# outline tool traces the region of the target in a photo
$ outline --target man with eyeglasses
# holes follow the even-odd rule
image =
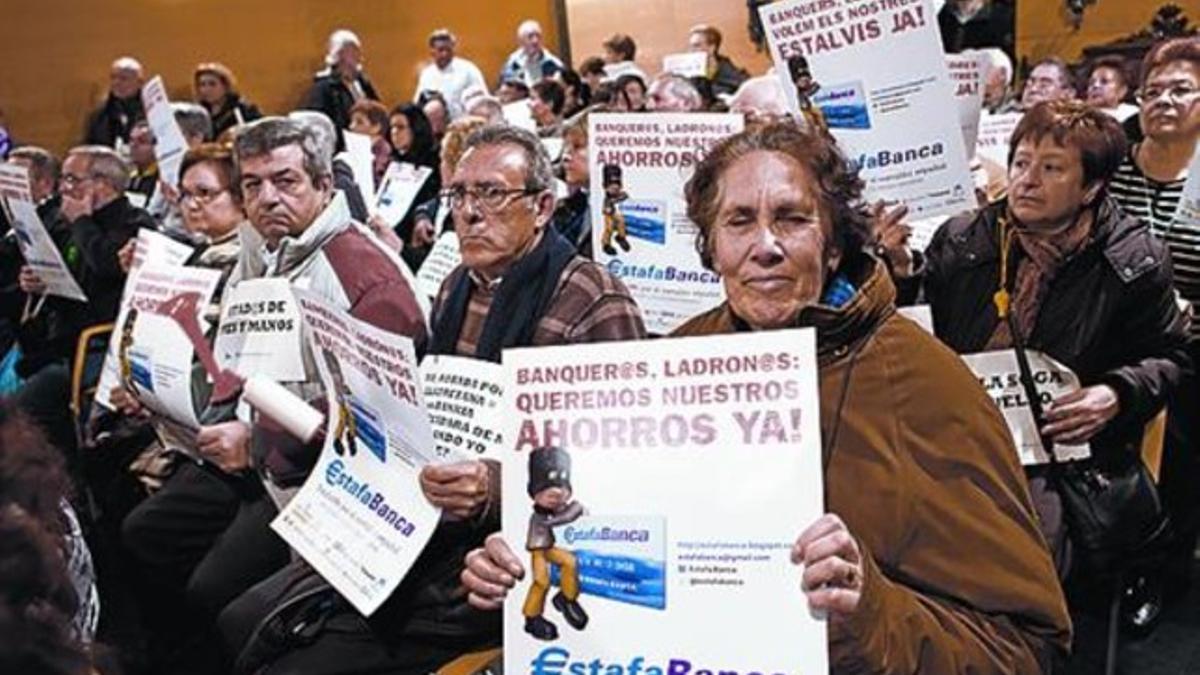
[[[1021,109],[1028,109],[1037,104],[1046,101],[1073,99],[1077,96],[1070,71],[1065,62],[1058,58],[1052,57],[1041,60],[1035,65],[1025,82],[1021,100]]]
[[[75,147],[69,151],[61,167],[59,219],[44,221],[53,233],[67,227],[70,232],[69,242],[63,241],[64,258],[88,296],[87,304],[55,299],[42,304],[36,299],[45,293],[45,285],[29,267],[22,268],[18,281],[20,289],[33,299],[32,306],[38,309],[28,321],[47,323],[49,332],[61,346],[57,357],[44,364],[24,385],[18,395],[18,401],[60,449],[72,457],[76,441],[68,407],[70,384],[69,356],[74,352],[76,336],[87,326],[110,322],[115,319],[126,275],[118,259],[118,251],[143,228],[155,228],[155,222],[147,212],[130,204],[124,193],[129,181],[129,167],[111,147],[91,145]]]
[[[442,194],[459,238],[464,263],[449,274],[434,305],[430,353],[459,355],[498,362],[504,348],[639,339],[646,335],[638,308],[623,285],[599,265],[585,259],[549,225],[555,202],[551,165],[539,139],[530,132],[506,126],[488,126],[473,132],[465,142],[466,150]],[[470,608],[459,586],[464,556],[500,527],[499,467],[492,462],[468,461],[424,468],[420,480],[426,499],[445,510],[441,524],[399,589],[371,616],[370,625],[345,602],[336,603],[316,621],[336,629],[319,631],[260,665],[268,672],[342,673],[359,672],[433,672],[465,651],[500,643],[500,616]],[[235,650],[280,600],[282,588],[305,586],[299,565],[290,565],[231,604],[221,616],[221,630]]]
[[[1148,223],[1153,233],[1163,240],[1171,253],[1176,291],[1190,307],[1190,352],[1194,363],[1199,356],[1200,322],[1195,315],[1200,306],[1200,224],[1176,217],[1188,170],[1200,140],[1200,38],[1192,37],[1161,42],[1148,52],[1142,64],[1143,84],[1138,93],[1139,113],[1137,117],[1145,137],[1133,146],[1111,183],[1110,192],[1124,210]],[[1192,555],[1200,528],[1200,503],[1193,478],[1200,474],[1200,454],[1195,446],[1200,434],[1196,428],[1196,410],[1200,409],[1199,384],[1194,374],[1186,374],[1177,389],[1178,395],[1168,403],[1168,423],[1160,488],[1177,535],[1164,570],[1152,572],[1131,584],[1124,617],[1127,627],[1142,633],[1150,632],[1160,618],[1163,598],[1184,597],[1182,592],[1190,583]]]

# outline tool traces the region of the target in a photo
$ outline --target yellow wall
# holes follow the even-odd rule
[[[576,65],[589,56],[602,56],[601,43],[614,33],[621,32],[631,35],[638,46],[636,60],[640,67],[651,76],[661,71],[662,57],[667,54],[687,51],[688,30],[697,23],[708,23],[718,28],[723,34],[722,53],[753,74],[762,74],[770,65],[769,55],[757,53],[748,37],[746,3],[742,0],[566,0],[566,11],[569,24],[571,48]]]
[[[356,31],[364,43],[366,70],[387,105],[412,97],[417,73],[427,57],[426,36],[435,27],[448,26],[459,35],[460,53],[476,62],[492,85],[504,58],[515,48],[515,28],[524,17],[542,22],[548,45],[557,46],[552,0],[432,0],[57,0],[5,0],[1,22],[4,36],[0,43],[0,106],[15,137],[22,142],[42,144],[61,152],[79,139],[87,112],[107,94],[108,66],[115,57],[128,53],[140,59],[150,75],[162,74],[173,99],[191,99],[191,71],[199,61],[220,60],[238,75],[244,95],[270,113],[286,112],[300,101],[313,73],[321,67],[327,38],[332,29],[346,27]]]
[[[1068,19],[1062,0],[1017,0],[1016,38],[1018,58],[1025,57],[1031,63],[1048,56],[1058,56],[1068,61],[1078,61],[1084,47],[1103,44],[1138,32],[1147,27],[1160,6],[1168,4],[1167,0],[1100,0],[1086,10],[1079,30],[1074,30]],[[1193,25],[1200,24],[1200,0],[1170,0],[1183,9]]]

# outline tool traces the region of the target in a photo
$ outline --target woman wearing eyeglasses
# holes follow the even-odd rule
[[[197,435],[181,435],[170,421],[148,413],[132,395],[119,388],[111,391],[111,400],[126,417],[153,422],[156,440],[145,448],[128,441],[109,449],[124,458],[135,457],[130,469],[145,484],[155,484],[158,489],[120,520],[121,540],[139,575],[135,590],[150,640],[156,645],[155,664],[166,670],[214,656],[205,631],[221,607],[243,590],[238,584],[263,578],[289,561],[288,547],[278,538],[264,538],[248,551],[240,534],[263,527],[275,513],[257,477],[223,471],[220,466],[220,450],[230,444],[237,425],[215,424],[201,426]],[[206,143],[188,151],[182,163],[178,205],[186,231],[201,243],[184,265],[221,270],[223,277],[205,316],[215,320],[225,281],[240,258],[239,227],[246,219],[240,195],[233,185],[234,167],[230,148]],[[191,374],[192,397],[203,420],[211,388],[204,367],[195,359]],[[206,461],[184,461],[178,450]],[[181,660],[157,662],[159,658]]]
[[[1143,220],[1169,248],[1174,266],[1174,286],[1191,313],[1189,350],[1194,364],[1200,352],[1197,348],[1200,326],[1195,316],[1200,300],[1200,224],[1177,216],[1182,192],[1200,136],[1200,36],[1163,42],[1152,49],[1142,62],[1143,84],[1138,94],[1140,125],[1145,138],[1133,147],[1111,183],[1110,192],[1126,212]],[[1200,436],[1194,428],[1195,411],[1200,408],[1195,373],[1188,373],[1177,389],[1177,395],[1168,404],[1168,430],[1163,458],[1161,493],[1175,527],[1176,537],[1163,574],[1154,574],[1150,580],[1141,580],[1132,587],[1126,624],[1137,631],[1148,632],[1158,620],[1163,597],[1171,597],[1190,583],[1191,562],[1200,523],[1200,506],[1193,478],[1200,473],[1200,458],[1195,445]],[[1156,587],[1162,583],[1169,592],[1165,593]]]

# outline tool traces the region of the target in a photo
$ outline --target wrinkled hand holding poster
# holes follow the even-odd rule
[[[589,149],[592,239],[595,260],[626,285],[640,307],[648,332],[667,334],[687,319],[721,302],[724,292],[717,275],[703,267],[695,249],[696,226],[687,218],[683,187],[706,152],[714,143],[743,129],[742,115],[707,113],[666,113],[658,114],[594,114],[589,117]]]
[[[324,448],[306,483],[272,524],[272,528],[364,615],[370,616],[401,582],[438,524],[441,512],[426,500],[417,480],[421,467],[437,460],[426,410],[423,405],[417,361],[411,340],[361,322],[316,296],[296,290],[297,303],[306,326],[310,346],[327,393],[328,412]]]
[[[1020,381],[1020,373],[1015,353],[1012,349],[963,355],[963,359],[1000,410],[1013,436],[1022,465],[1046,464],[1049,460],[1043,449],[1026,393]],[[1069,369],[1043,353],[1027,350],[1033,377],[1044,408],[1054,399],[1081,388],[1079,378]],[[1057,460],[1068,461],[1090,457],[1090,448],[1087,444],[1077,445],[1055,444],[1054,450]]]
[[[437,454],[442,462],[476,459],[499,459],[503,448],[503,369],[499,364],[463,357],[443,355],[428,355],[421,364],[424,398],[429,414]]]
[[[937,18],[930,0],[899,0],[887,3],[850,0],[788,0],[758,7],[772,57],[793,111],[810,123],[826,126],[850,160],[859,166],[869,199],[908,204],[911,220],[954,214],[976,206],[961,127],[952,111],[957,109],[942,50]]]
[[[200,401],[195,400],[194,362],[198,349],[207,349],[205,311],[220,280],[221,271],[213,269],[149,264],[139,268],[130,281],[130,302],[114,329],[120,385],[137,399],[143,407],[155,413],[182,439],[193,438],[200,425],[198,419]],[[185,449],[195,446],[186,442],[181,447]],[[197,377],[207,377],[200,370]]]
[[[12,230],[25,263],[35,272],[46,288],[45,294],[63,297],[81,302],[87,302],[87,298],[65,263],[58,249],[37,212],[37,207],[32,198],[27,167],[16,164],[0,161],[0,191]]]
[[[512,673],[592,670],[684,675],[725,672],[797,674],[828,674],[825,622],[811,616],[789,555],[794,539],[823,513],[823,481],[814,332],[808,329],[695,338],[506,350],[503,355],[507,420],[503,456],[503,536],[527,568],[505,605],[505,669]],[[530,616],[554,623],[557,638],[526,631]]]
[[[173,240],[166,236],[155,231],[143,228],[138,232],[130,271],[122,292],[122,299],[115,326],[114,336],[110,341],[95,395],[95,402],[111,410],[113,406],[110,400],[110,390],[120,384],[117,349],[118,341],[116,337],[130,306],[132,282],[139,270],[145,265],[151,264],[162,267],[180,266],[195,251],[192,247]]]

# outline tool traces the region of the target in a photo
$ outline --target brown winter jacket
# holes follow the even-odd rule
[[[1011,438],[997,409],[956,354],[894,310],[895,290],[883,265],[863,255],[842,265],[859,292],[842,308],[815,306],[803,310],[797,324],[817,328],[827,510],[840,516],[865,553],[863,592],[857,612],[845,619],[829,621],[830,664],[833,673],[1046,673],[1055,654],[1066,653],[1072,631],[1062,591],[1036,521],[1025,481]],[[676,335],[725,334],[749,329],[725,304],[693,319],[676,331]]]

